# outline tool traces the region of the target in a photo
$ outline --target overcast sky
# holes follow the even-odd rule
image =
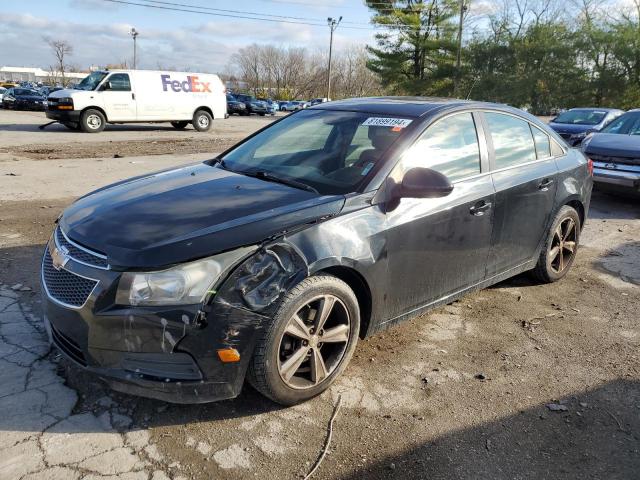
[[[131,5],[111,3],[104,0],[33,0],[26,2],[4,2],[0,14],[0,66],[25,66],[46,68],[55,61],[46,39],[63,39],[70,43],[74,50],[68,62],[82,68],[126,61],[131,65],[133,42],[128,33],[133,25],[140,33],[138,40],[138,68],[170,67],[195,71],[223,72],[229,57],[241,47],[254,42],[302,46],[310,48],[328,48],[329,29],[326,25],[327,16],[343,16],[343,23],[336,32],[335,43],[336,48],[349,43],[366,43],[372,41],[374,31],[368,24],[370,13],[360,0],[254,0],[229,1],[215,0],[168,0],[154,3],[160,6],[169,6],[167,2],[272,15],[273,22],[164,10]],[[281,20],[321,24],[317,26],[282,22]],[[241,13],[208,11],[228,15],[245,15]],[[298,17],[305,20],[283,19],[275,16]],[[134,3],[151,3],[145,0],[129,0]]]

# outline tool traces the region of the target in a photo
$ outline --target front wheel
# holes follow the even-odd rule
[[[175,129],[181,130],[185,128],[188,124],[190,122],[186,121],[172,121],[171,124]]]
[[[84,132],[89,133],[96,133],[100,132],[104,129],[106,124],[106,120],[103,114],[98,110],[93,109],[89,109],[82,113],[80,121],[80,127]]]
[[[326,390],[347,366],[357,343],[360,324],[359,307],[355,295],[346,283],[335,277],[326,274],[306,278],[286,295],[271,324],[265,329],[257,343],[248,371],[248,379],[252,386],[272,400],[284,405],[293,405],[307,400]]]
[[[200,132],[204,132],[208,131],[211,127],[212,122],[213,118],[210,113],[204,110],[198,110],[194,115],[192,123],[195,129]]]
[[[549,283],[559,280],[567,274],[575,259],[578,247],[581,228],[580,216],[575,209],[566,205],[560,209],[555,218],[548,233],[536,266],[532,271],[533,276],[538,280],[542,282]]]

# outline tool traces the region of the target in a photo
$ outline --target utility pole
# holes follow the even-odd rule
[[[136,67],[136,58],[137,54],[136,49],[136,39],[139,34],[139,33],[135,28],[131,28],[130,35],[132,36],[134,45],[133,54],[133,68],[135,71]]]
[[[464,13],[466,9],[464,2],[464,0],[460,0],[459,5],[460,12],[459,13],[458,40],[456,61],[456,71],[454,81],[454,96],[456,96],[458,89],[460,79],[461,75],[461,61],[462,39],[463,21],[464,17]]]
[[[331,17],[327,19],[330,30],[330,40],[329,57],[328,64],[327,87],[327,102],[331,99],[330,95],[331,87],[332,61],[332,53],[333,33],[337,28],[342,19],[341,15],[337,20]]]

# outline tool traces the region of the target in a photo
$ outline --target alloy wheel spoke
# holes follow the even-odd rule
[[[342,324],[335,327],[325,330],[320,337],[320,341],[324,343],[342,343],[348,341],[349,326],[345,324]]]
[[[285,333],[303,340],[310,340],[309,328],[300,317],[297,313],[290,320],[285,330]]]
[[[315,331],[318,332],[322,329],[334,306],[336,298],[332,296],[324,296],[320,301],[320,305],[319,307],[315,324]]]
[[[564,241],[566,241],[569,237],[575,226],[575,222],[571,219],[568,219],[562,239]]]
[[[572,253],[574,253],[576,244],[576,242],[572,241],[566,241],[563,246],[564,246],[565,249]]]
[[[549,256],[552,262],[556,259],[560,251],[560,247],[558,246],[554,247],[549,251]]]
[[[288,382],[298,370],[305,359],[307,354],[309,350],[309,347],[303,346],[297,350],[282,364],[280,369],[282,377]]]
[[[559,267],[558,271],[562,271],[564,268],[564,254],[563,249],[559,249]]]
[[[317,384],[326,378],[328,374],[325,363],[319,348],[312,348],[311,363],[311,378],[313,383]]]

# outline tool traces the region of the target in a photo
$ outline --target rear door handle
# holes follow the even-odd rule
[[[553,179],[544,179],[538,184],[538,188],[541,190],[547,190],[549,186],[550,186],[554,183]]]
[[[470,213],[475,216],[480,216],[484,215],[484,213],[490,209],[492,205],[491,203],[483,200],[478,202],[473,206],[470,209]]]

